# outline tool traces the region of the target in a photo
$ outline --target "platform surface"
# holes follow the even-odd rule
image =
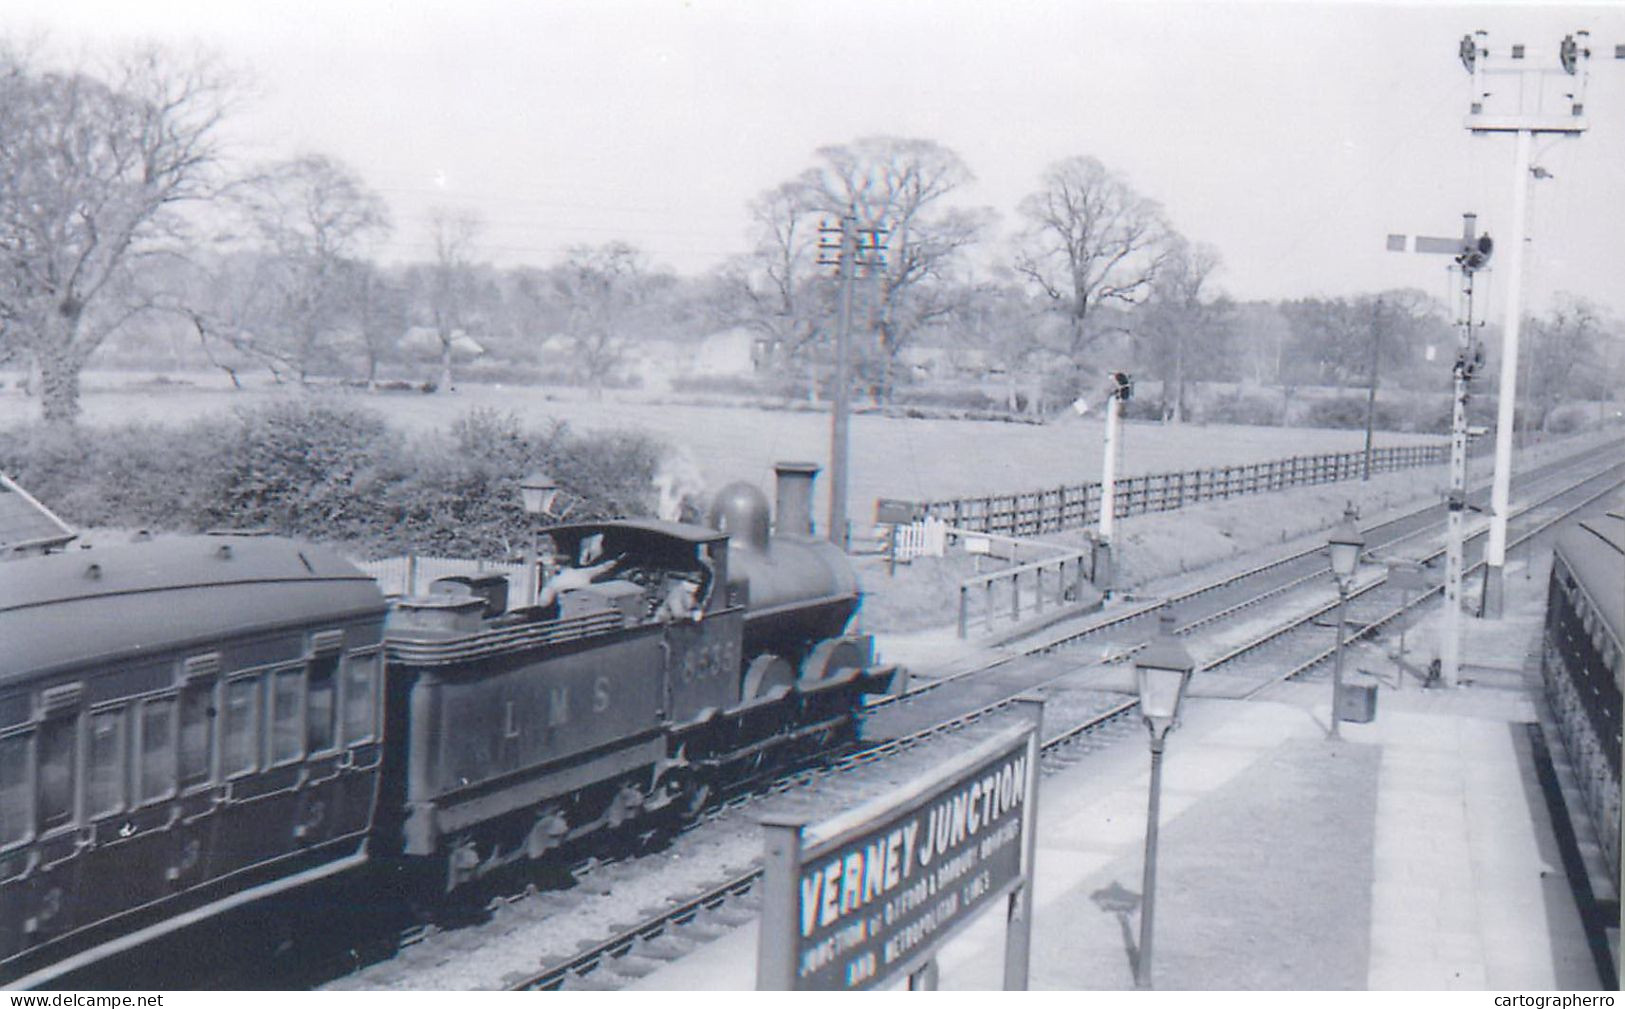
[[[1159,989],[1369,989],[1582,990],[1598,988],[1600,977],[1557,842],[1535,762],[1541,701],[1528,658],[1539,631],[1545,582],[1514,560],[1508,567],[1507,616],[1499,622],[1468,620],[1463,687],[1425,691],[1413,678],[1404,683],[1383,650],[1367,646],[1355,664],[1385,679],[1373,723],[1343,725],[1341,742],[1326,739],[1330,689],[1326,683],[1286,684],[1252,700],[1191,696],[1166,751],[1152,965]],[[1033,989],[1132,989],[1149,772],[1148,748],[1135,736],[1043,779],[1029,983]],[[738,990],[754,988],[756,928],[751,922],[643,978],[635,987],[659,990]],[[942,989],[997,989],[1002,981],[1004,916],[991,912],[940,950]],[[1411,631],[1412,648],[1433,638],[1430,622]]]

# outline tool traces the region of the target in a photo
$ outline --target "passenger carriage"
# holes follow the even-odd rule
[[[36,961],[61,960],[56,969],[130,945],[212,913],[344,870],[364,860],[380,772],[381,640],[386,604],[373,580],[320,547],[270,537],[176,537],[12,561],[0,568],[0,878],[0,977],[24,975]]]
[[[1602,852],[1618,881],[1620,849],[1622,686],[1625,681],[1625,512],[1616,511],[1570,524],[1560,533],[1554,552],[1548,592],[1542,667],[1546,688],[1565,745],[1576,768],[1585,803],[1601,841]]]

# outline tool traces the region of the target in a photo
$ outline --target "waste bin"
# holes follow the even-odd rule
[[[1357,723],[1368,723],[1374,720],[1376,711],[1377,687],[1373,684],[1343,684],[1336,698],[1337,718],[1342,721]]]

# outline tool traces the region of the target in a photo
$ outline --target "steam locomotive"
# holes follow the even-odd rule
[[[862,597],[844,554],[810,535],[814,465],[780,466],[776,533],[764,495],[740,483],[720,493],[708,526],[636,519],[566,525],[545,530],[564,588],[510,607],[502,577],[442,578],[427,595],[388,601],[371,578],[324,548],[281,538],[235,535],[172,537],[13,561],[0,570],[0,939],[0,979],[28,987],[226,910],[362,867],[435,894],[448,894],[508,863],[546,859],[557,847],[600,830],[696,813],[713,787],[751,770],[772,753],[850,732],[864,694],[888,691],[895,670],[875,664],[870,639],[848,629]]]

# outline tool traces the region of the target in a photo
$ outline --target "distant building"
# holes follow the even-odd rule
[[[63,521],[4,474],[0,472],[0,559],[9,559],[36,554],[42,554],[61,547],[77,537],[77,533]]]
[[[669,389],[672,378],[695,376],[749,376],[756,372],[761,351],[754,336],[742,327],[711,333],[698,342],[658,339],[646,339],[638,343],[628,362],[640,378],[644,388],[662,391]]]
[[[438,333],[434,328],[426,326],[410,326],[399,340],[399,345],[404,351],[426,357],[437,358],[443,348]],[[461,358],[477,357],[485,353],[485,347],[461,328],[452,331],[451,343],[454,354]]]

